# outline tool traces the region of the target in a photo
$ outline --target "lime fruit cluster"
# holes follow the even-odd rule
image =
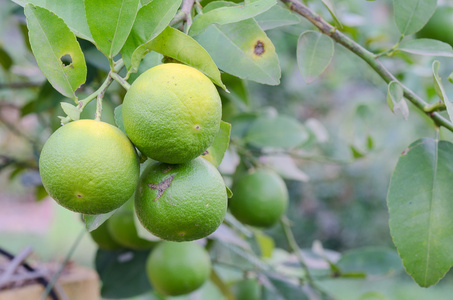
[[[147,261],[146,268],[149,279],[154,288],[160,293],[164,295],[175,296],[189,293],[201,287],[208,278],[211,271],[211,264],[209,255],[204,248],[194,242],[183,242],[179,243],[173,242],[162,242],[152,251]]]
[[[234,182],[233,189],[233,196],[229,202],[229,207],[233,215],[240,221],[245,224],[260,227],[270,227],[280,220],[281,216],[285,213],[288,202],[288,192],[285,183],[278,174],[270,170],[262,169],[258,170],[240,177]]]
[[[125,131],[136,147],[145,155],[153,160],[144,170],[136,193],[135,202],[137,216],[145,228],[157,237],[172,241],[190,241],[205,237],[217,229],[223,220],[227,209],[227,195],[223,180],[216,168],[200,156],[211,144],[219,131],[222,111],[220,97],[214,85],[209,78],[194,68],[179,63],[169,63],[156,66],[140,75],[131,86],[125,96],[122,109]]]
[[[53,133],[46,142],[42,150],[39,161],[39,168],[42,182],[48,194],[61,205],[73,211],[88,214],[100,214],[109,212],[121,206],[132,196],[137,185],[139,176],[139,164],[135,149],[125,134],[115,126],[97,120],[78,120],[63,126]]]

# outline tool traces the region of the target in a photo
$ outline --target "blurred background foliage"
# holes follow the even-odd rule
[[[227,96],[223,97],[224,120],[235,126],[235,116],[240,113],[274,109],[280,114],[295,117],[322,137],[320,143],[306,147],[309,159],[297,158],[297,166],[310,178],[306,182],[286,180],[290,193],[290,205],[287,212],[288,218],[294,221],[293,231],[301,248],[311,248],[314,241],[320,241],[324,248],[343,253],[364,247],[384,247],[396,253],[389,233],[386,197],[390,176],[400,154],[406,146],[421,136],[434,138],[434,127],[426,117],[411,107],[408,121],[391,113],[386,104],[386,84],[361,60],[340,46],[335,45],[335,55],[328,69],[320,78],[310,85],[304,83],[297,67],[296,54],[297,39],[302,32],[314,28],[302,18],[299,24],[266,31],[276,48],[282,71],[281,85],[269,86],[245,81],[250,108],[244,107]],[[59,102],[65,100],[46,81],[36,64],[27,40],[27,32],[22,8],[8,0],[0,0],[0,247],[14,253],[30,243],[34,248],[36,258],[42,261],[62,260],[69,250],[79,231],[85,228],[79,216],[58,206],[47,198],[40,184],[37,162],[42,144],[58,126]],[[394,45],[399,37],[393,17],[391,1],[337,0],[335,5],[349,35],[363,46],[377,53]],[[326,279],[321,285],[343,299],[449,299],[453,290],[451,276],[447,276],[439,285],[426,289],[419,288],[403,271],[390,277],[380,275],[367,282],[362,279]],[[435,100],[431,71],[432,58],[397,53],[389,58],[383,57],[382,62],[410,88],[427,99]],[[102,83],[109,69],[107,60],[89,43],[81,41],[88,65],[87,85],[82,92],[89,93]],[[96,247],[87,234],[73,256],[74,260],[84,265],[92,266]],[[107,122],[112,122],[113,108],[121,103],[124,91],[114,82],[106,95],[107,104],[102,115]],[[265,231],[274,238],[277,247],[289,250],[280,225]],[[328,20],[330,16],[320,1],[311,1],[312,8]],[[437,59],[441,61],[442,78],[448,77],[452,59]],[[227,180],[231,175],[230,159],[221,166]],[[148,56],[141,68],[155,64],[159,56]],[[451,134],[441,130],[441,137],[453,141]],[[453,86],[448,84],[446,93],[453,96]]]

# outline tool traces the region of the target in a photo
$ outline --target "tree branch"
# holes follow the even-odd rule
[[[402,86],[404,93],[404,97],[431,118],[437,126],[442,126],[453,132],[453,124],[438,113],[431,110],[431,106],[425,101],[411,90],[405,86],[389,71],[383,66],[376,55],[367,50],[331,25],[324,20],[318,15],[313,12],[306,6],[296,0],[280,0],[284,3],[288,4],[290,9],[304,17],[312,23],[324,34],[330,37],[335,41],[343,46],[358,56],[374,69],[379,76],[388,84],[392,81],[396,81]]]
[[[191,19],[190,17],[192,8],[194,4],[195,0],[184,0],[181,7],[180,11],[175,15],[174,19],[170,22],[170,26],[172,26],[181,22],[186,22],[189,27],[191,24]]]

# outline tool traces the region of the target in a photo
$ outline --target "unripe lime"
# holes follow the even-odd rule
[[[443,42],[447,43],[453,46],[453,6],[439,6],[433,15],[425,26],[416,34],[417,38],[427,38],[439,40]]]
[[[151,161],[142,174],[138,188],[136,192],[135,204],[137,216],[144,227],[156,236],[166,240],[177,241],[187,241],[199,239],[207,236],[216,230],[223,221],[227,208],[227,197],[225,185],[219,171],[210,163],[203,158],[199,157],[184,164],[174,165]]]
[[[124,205],[119,209],[110,217],[108,227],[109,232],[113,240],[124,247],[137,250],[150,249],[155,246],[157,242],[150,241],[143,238],[139,237],[135,224],[134,215],[135,213],[133,203],[133,198]]]
[[[126,133],[139,150],[148,157],[162,162],[175,164],[187,162],[202,154],[211,144],[219,131],[222,110],[220,97],[216,88],[209,78],[196,69],[182,64],[169,63],[156,66],[143,73],[134,82],[126,94],[122,108],[124,126]]]
[[[124,133],[118,128],[104,122],[92,120],[78,120],[65,125],[52,134],[43,147],[39,161],[39,168],[42,181],[45,188],[49,195],[61,205],[73,211],[88,214],[100,214],[109,212],[121,206],[131,197],[138,183],[139,171],[139,165],[135,149]]]
[[[233,215],[240,221],[245,224],[261,227],[269,227],[275,224],[279,220],[286,210],[288,201],[288,194],[286,186],[281,177],[274,172],[269,170],[260,169],[252,173],[244,175],[236,180],[233,185],[233,196],[229,201],[229,207]]]
[[[154,288],[161,294],[175,296],[189,293],[197,289],[202,286],[209,276],[211,269],[210,257],[204,248],[193,242],[161,242],[151,253],[147,261],[146,267],[148,276]]]
[[[109,220],[107,220],[96,229],[90,232],[90,234],[95,243],[97,244],[100,249],[109,250],[113,250],[120,249],[123,247],[115,241],[112,237],[108,229],[108,224]]]

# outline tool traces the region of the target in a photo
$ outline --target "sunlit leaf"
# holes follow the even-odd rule
[[[189,35],[194,36],[199,34],[210,25],[216,23],[214,24],[222,25],[236,22],[251,18],[261,13],[266,11],[276,4],[276,0],[249,0],[240,5],[229,4],[228,6],[219,7],[215,9],[209,10],[209,5],[217,5],[216,1],[205,6],[204,13],[195,18],[189,31]]]
[[[230,138],[231,128],[231,124],[227,123],[228,122],[221,121],[219,134],[218,132],[212,144],[201,156],[212,163],[214,166],[218,167],[222,161],[229,144]]]
[[[89,0],[84,0],[87,20],[91,33],[98,49],[104,53],[107,57],[112,58],[121,50],[130,32],[137,14],[139,4],[139,0],[111,0],[107,1]]]
[[[25,14],[27,18],[27,24],[29,31],[30,42],[34,55],[41,70],[55,89],[68,98],[76,99],[75,90],[86,81],[87,69],[84,56],[74,34],[70,30],[61,18],[44,8],[27,4],[25,7]]]

